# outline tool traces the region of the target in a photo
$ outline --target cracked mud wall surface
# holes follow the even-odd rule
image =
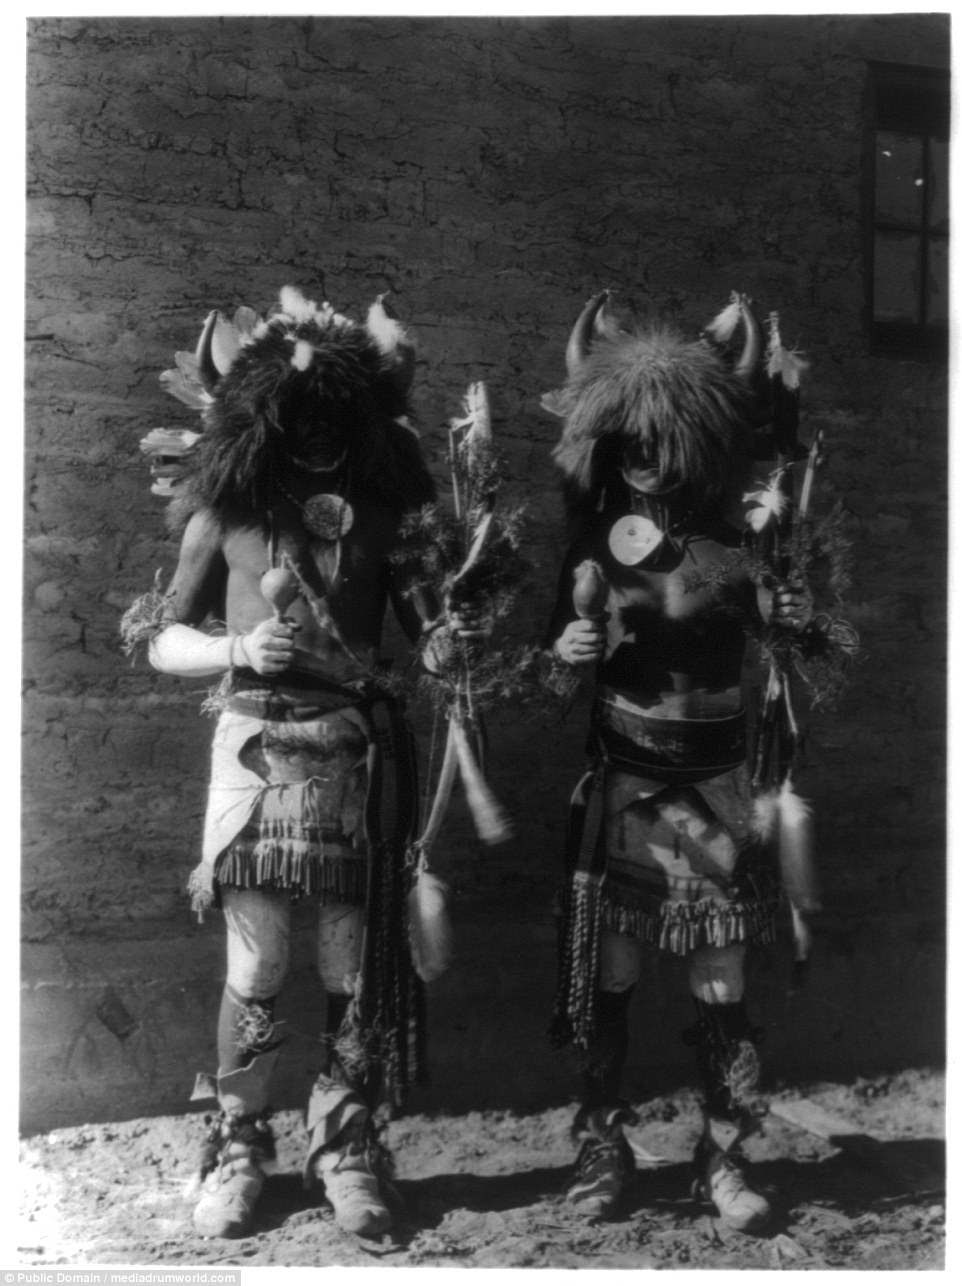
[[[852,517],[858,563],[848,616],[861,633],[865,657],[840,712],[812,716],[805,789],[816,801],[826,915],[807,993],[785,998],[785,948],[752,964],[778,1074],[839,1075],[942,1056],[946,373],[943,364],[872,356],[862,322],[863,101],[869,60],[947,67],[947,18],[933,15],[784,19],[37,19],[28,24],[28,231],[23,910],[23,1113],[28,1128],[183,1108],[195,1069],[210,1065],[221,956],[220,925],[192,923],[182,888],[198,851],[211,723],[198,714],[203,688],[157,675],[121,655],[117,627],[122,609],[176,558],[136,443],[153,426],[192,427],[191,413],[162,394],[156,378],[178,348],[192,348],[209,308],[268,307],[288,281],[355,314],[385,290],[419,344],[414,396],[425,450],[444,489],[444,425],[471,380],[486,380],[513,497],[527,499],[534,582],[519,611],[518,630],[538,637],[552,602],[564,535],[550,455],[558,430],[538,399],[561,381],[567,331],[588,294],[608,285],[695,333],[737,287],[781,314],[784,339],[809,357],[802,436],[824,427],[830,451],[820,504],[843,500]],[[568,793],[581,767],[585,699],[562,727],[507,711],[492,722],[491,784],[519,822],[515,840],[496,850],[480,850],[458,805],[439,864],[458,892],[459,961],[430,994],[435,1077],[421,1095],[426,1106],[532,1106],[573,1091],[572,1069],[543,1040],[554,972],[552,907]],[[688,1019],[679,972],[658,962],[634,1018],[666,1032],[635,1057],[636,1082],[668,1082],[688,1066],[676,1033]],[[298,1033],[285,1084],[293,1102],[312,1067],[316,1010],[305,909],[288,1002]],[[431,719],[418,711],[425,750]]]

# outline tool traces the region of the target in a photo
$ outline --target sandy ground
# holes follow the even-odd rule
[[[20,1176],[22,1199],[19,1263],[23,1266],[433,1266],[498,1268],[845,1269],[941,1269],[944,1251],[944,1079],[939,1073],[914,1071],[848,1085],[819,1084],[776,1094],[762,1134],[747,1143],[757,1183],[773,1197],[778,1217],[765,1237],[731,1233],[689,1195],[688,1159],[698,1130],[697,1103],[688,1091],[640,1105],[641,1122],[631,1137],[640,1161],[635,1183],[616,1219],[599,1224],[569,1210],[562,1195],[573,1157],[567,1134],[572,1109],[562,1107],[524,1116],[501,1112],[405,1117],[390,1123],[385,1135],[395,1157],[400,1206],[394,1233],[380,1242],[364,1242],[339,1232],[322,1200],[304,1191],[299,1175],[304,1134],[299,1113],[277,1115],[278,1165],[265,1190],[254,1235],[235,1242],[203,1240],[192,1233],[186,1186],[197,1157],[202,1126],[197,1115],[161,1117],[62,1129],[22,1140]],[[778,1113],[800,1108],[844,1121],[849,1134],[828,1139],[789,1123]]]

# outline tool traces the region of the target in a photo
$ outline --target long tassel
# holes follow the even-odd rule
[[[808,960],[811,949],[811,933],[805,916],[821,908],[815,864],[811,807],[795,793],[789,773],[782,786],[778,798],[778,855],[782,883],[790,903],[796,964],[803,964]]]
[[[757,837],[776,846],[781,884],[790,903],[795,962],[807,962],[811,948],[811,932],[804,916],[819,909],[821,905],[814,854],[814,838],[811,806],[795,792],[790,771],[780,785],[761,792],[754,800],[752,828]]]
[[[600,972],[601,910],[600,882],[596,876],[578,871],[566,892],[562,933],[561,964],[559,983],[551,1025],[551,1038],[557,1045],[571,1043],[586,1049],[595,1031],[598,984]]]
[[[486,844],[496,844],[510,838],[513,829],[510,820],[494,796],[481,771],[462,722],[456,714],[451,717],[450,732],[453,737],[466,798],[480,838]]]
[[[205,913],[213,907],[215,902],[215,896],[210,868],[204,864],[200,864],[191,871],[188,881],[187,891],[191,899],[191,910],[197,915],[198,923],[205,923]]]
[[[424,982],[431,982],[443,975],[450,966],[454,950],[454,936],[448,908],[450,897],[449,886],[429,870],[422,855],[418,862],[411,888],[407,896],[407,909],[412,963],[417,974]]]

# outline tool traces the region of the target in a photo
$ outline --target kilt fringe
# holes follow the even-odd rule
[[[303,839],[277,839],[263,838],[248,851],[230,848],[218,862],[215,875],[217,882],[225,886],[251,888],[265,885],[278,889],[294,889],[306,895],[319,895],[322,900],[364,905],[366,895],[366,863],[356,857],[346,858],[334,856]]]
[[[664,902],[657,913],[617,904],[605,895],[600,906],[600,921],[604,928],[640,939],[670,953],[684,955],[703,945],[721,947],[750,942],[768,946],[775,941],[775,906],[768,904],[719,903],[708,899],[692,903]]]

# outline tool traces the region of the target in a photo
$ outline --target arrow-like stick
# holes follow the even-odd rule
[[[447,735],[442,766],[428,821],[418,843],[422,851],[430,847],[439,831],[453,788],[455,776],[459,774],[465,789],[465,796],[480,838],[490,844],[501,842],[511,833],[510,824],[487,783],[471,743],[470,726],[470,664],[466,656],[462,661],[462,671],[455,683],[452,703],[448,715]],[[493,494],[480,498],[473,494],[477,467],[490,444],[491,432],[487,393],[483,382],[470,385],[464,400],[465,416],[449,423],[449,454],[455,519],[464,523],[467,548],[462,564],[449,583],[447,597],[448,609],[457,588],[465,583],[479,559],[493,528],[495,499]],[[480,499],[481,513],[469,529]]]

